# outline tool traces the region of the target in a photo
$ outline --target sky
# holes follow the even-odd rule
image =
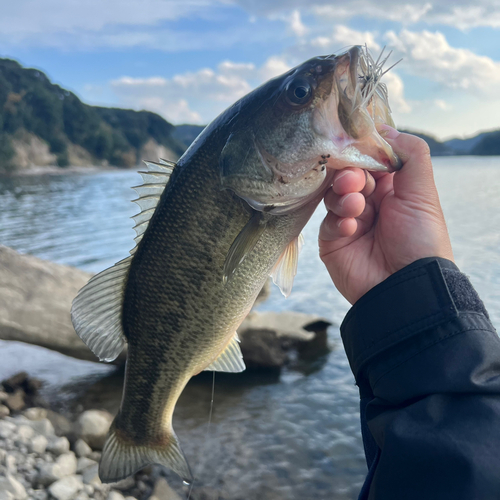
[[[441,139],[472,136],[479,131],[500,128],[500,0],[453,1],[355,0],[340,2],[320,0],[117,0],[0,0],[2,13],[0,17],[0,56],[18,60],[23,66],[40,68],[56,83],[75,92],[85,103],[152,110],[175,124],[188,123],[206,124],[236,100],[263,82],[314,56],[335,53],[350,45],[365,44],[376,55],[384,46],[393,51],[388,63],[403,60],[384,77],[397,127],[429,132]]]

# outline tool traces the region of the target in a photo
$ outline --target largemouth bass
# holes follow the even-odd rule
[[[380,81],[383,62],[373,60],[366,49],[354,47],[342,54],[313,58],[251,92],[220,115],[197,138],[176,165],[167,161],[147,162],[148,171],[143,173],[144,184],[136,188],[142,212],[135,216],[137,236],[132,255],[92,278],[73,301],[72,318],[77,334],[102,361],[115,360],[127,343],[128,354],[122,403],[109,432],[98,471],[102,482],[115,482],[154,462],[170,468],[188,482],[192,475],[172,427],[172,416],[177,400],[190,378],[203,370],[239,372],[245,369],[236,332],[270,274],[286,297],[291,290],[301,243],[301,231],[330,185],[334,169],[350,166],[386,171],[397,170],[402,163],[377,131],[379,123],[392,124],[386,89]]]

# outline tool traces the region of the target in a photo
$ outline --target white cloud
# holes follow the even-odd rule
[[[314,56],[338,53],[345,49],[354,45],[367,45],[370,51],[375,52],[380,51],[380,46],[376,40],[376,32],[354,30],[344,25],[336,25],[329,34],[306,39],[302,39],[295,44],[288,47],[285,53],[286,58],[294,64],[298,64],[304,60]]]
[[[103,2],[99,0],[46,0],[42,2],[37,0],[18,0],[14,2],[3,2],[0,20],[0,29],[2,33],[20,36],[31,34],[42,34],[54,32],[74,33],[76,29],[86,32],[96,32],[114,26],[124,25],[131,26],[155,26],[161,21],[178,19],[195,13],[199,16],[203,16],[214,3],[210,0],[185,0],[181,2],[174,0],[107,0]]]
[[[291,65],[286,61],[284,57],[277,56],[273,56],[268,58],[259,71],[259,77],[261,81],[266,81],[284,73],[291,69]]]
[[[346,6],[340,7],[333,5],[317,5],[313,7],[313,12],[320,18],[325,18],[336,21],[343,19],[360,16],[372,18],[381,18],[406,24],[410,24],[415,23],[422,19],[432,8],[431,3],[426,2],[419,5],[415,3],[407,4],[401,4],[400,2],[392,1],[379,2],[373,1],[355,1]]]
[[[401,113],[406,114],[410,113],[412,109],[410,105],[405,98],[404,93],[404,84],[402,78],[394,72],[391,71],[384,75],[382,81],[387,85],[389,96],[389,100],[392,111],[397,114]]]
[[[351,18],[360,17],[393,21],[408,25],[423,22],[431,24],[444,24],[464,30],[475,27],[487,26],[495,28],[500,28],[500,5],[498,0],[476,0],[473,5],[467,0],[456,0],[452,2],[448,0],[414,0],[410,2],[403,3],[399,0],[352,0],[348,2],[332,4],[331,0],[275,0],[271,3],[267,0],[235,0],[233,1],[253,14],[276,16],[277,13],[289,12],[294,9],[300,9],[304,12],[312,12],[316,14],[320,22],[325,19],[331,22],[341,22]]]
[[[432,33],[428,31],[414,32],[403,30],[398,34],[392,31],[387,32],[385,37],[389,45],[404,58],[402,65],[407,72],[438,82],[446,87],[465,90],[481,94],[497,95],[500,82],[500,63],[495,61],[488,57],[478,55],[467,49],[451,47],[443,34],[438,32]]]
[[[290,16],[290,27],[293,33],[298,36],[300,37],[305,35],[308,31],[306,27],[302,22],[301,17],[299,10],[295,9],[297,10],[292,11],[291,15]]]
[[[195,72],[188,72],[176,75],[169,79],[161,77],[141,78],[123,77],[111,82],[112,89],[119,98],[122,104],[137,109],[147,109],[161,114],[171,121],[177,123],[207,123],[232,103],[249,92],[255,85],[261,81],[263,76],[279,65],[278,60],[270,59],[261,69],[250,63],[237,63],[230,61],[224,61],[218,65],[217,70],[203,68]]]
[[[237,63],[230,61],[225,61],[219,64],[216,70],[204,68],[197,71],[178,74],[169,79],[161,77],[139,78],[125,77],[112,81],[111,85],[121,104],[136,109],[147,109],[158,113],[175,123],[207,123],[235,101],[263,82],[289,70],[290,66],[285,57],[274,56],[270,58],[259,68],[250,63]],[[388,88],[392,110],[396,115],[409,113],[412,109],[404,97],[404,85],[402,80],[395,72],[390,72],[384,76],[384,82]]]

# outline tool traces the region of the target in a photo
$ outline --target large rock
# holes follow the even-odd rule
[[[238,335],[241,341],[241,348],[246,365],[250,367],[278,368],[290,361],[292,353],[297,353],[300,358],[311,358],[328,352],[327,341],[327,329],[331,323],[324,319],[317,316],[295,312],[254,312],[249,314],[238,330]]]
[[[20,341],[45,347],[77,358],[98,361],[93,354],[76,335],[71,322],[70,315],[71,302],[81,287],[85,285],[91,276],[90,274],[74,268],[45,261],[29,255],[22,255],[7,247],[0,245],[0,339]]]

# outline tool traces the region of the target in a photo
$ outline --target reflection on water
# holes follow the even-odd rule
[[[262,499],[355,499],[366,472],[359,428],[357,391],[343,350],[339,345],[329,355],[310,363],[304,362],[295,370],[285,370],[280,374],[216,374],[214,414],[209,435],[207,429],[212,380],[211,375],[199,376],[190,383],[181,397],[174,418],[174,426],[190,462],[202,483],[224,491],[228,498]],[[127,171],[82,175],[22,177],[0,180],[0,242],[23,252],[97,272],[126,256],[133,243],[132,221],[127,219],[138,210],[129,201],[135,194],[128,188],[141,182],[137,174]],[[481,295],[497,328],[500,320],[500,159],[462,157],[435,159],[435,174],[458,265],[468,274]],[[45,395],[65,412],[79,410],[74,406],[103,407],[116,412],[122,375],[108,366],[74,360],[40,348],[13,343],[0,342],[0,377],[25,369],[47,381]],[[269,300],[259,307],[263,310],[292,310],[322,315],[338,326],[348,308],[348,304],[336,291],[319,260],[316,242],[318,227],[325,211],[320,208],[304,231],[306,241],[292,295],[286,301],[275,288]],[[329,330],[331,346],[338,345],[338,327]]]

